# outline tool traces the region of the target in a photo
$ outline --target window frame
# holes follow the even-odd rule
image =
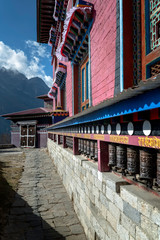
[[[88,108],[89,107],[89,56],[87,55],[84,59],[80,65],[80,74],[81,90],[81,111],[82,111]],[[82,72],[84,69],[84,80],[83,80],[82,76]],[[86,69],[88,65],[88,75],[87,74],[87,73]],[[83,98],[83,90],[84,92],[84,101],[82,100]],[[88,88],[87,86],[87,81],[88,82]],[[87,76],[86,78],[87,75],[88,77],[88,81],[87,80]],[[84,83],[82,82],[84,81]],[[88,95],[88,99],[87,97]]]

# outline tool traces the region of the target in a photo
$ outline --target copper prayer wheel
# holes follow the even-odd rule
[[[84,140],[84,154],[87,154],[87,140]]]
[[[94,160],[98,160],[98,151],[97,140],[95,143],[95,149]]]
[[[78,151],[81,152],[81,139],[78,139]]]
[[[82,154],[84,150],[84,141],[85,140],[81,139],[81,150]]]
[[[87,156],[91,155],[90,154],[90,142],[91,141],[87,140]]]
[[[90,158],[94,157],[95,155],[95,143],[96,142],[92,141],[90,143]]]
[[[127,147],[127,169],[129,173],[133,174],[137,174],[139,171],[139,152],[137,148],[133,147]]]
[[[160,153],[157,153],[157,183],[160,187]]]
[[[152,179],[153,177],[154,169],[155,171],[154,164],[154,155],[152,151],[150,150],[152,149],[142,149],[144,150],[140,150],[140,178],[143,179]]]
[[[73,139],[70,137],[66,137],[66,143],[69,148],[73,149]]]
[[[120,145],[116,147],[117,162],[116,166],[118,166],[116,167],[123,170],[126,169],[127,161],[127,156],[126,147],[124,145]]]
[[[116,164],[116,145],[114,144],[108,144],[109,158],[109,164],[107,165],[111,166],[115,166]]]
[[[63,136],[61,134],[60,139],[60,144],[64,143],[63,142]]]

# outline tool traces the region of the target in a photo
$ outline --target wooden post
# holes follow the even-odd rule
[[[73,138],[73,154],[75,155],[79,155],[78,146],[78,138],[74,137]]]
[[[63,148],[67,148],[66,140],[66,136],[63,136]]]
[[[103,141],[98,140],[97,142],[98,144],[98,170],[101,172],[108,172],[110,169],[108,165],[109,161],[108,150],[108,143],[107,143]]]
[[[53,134],[53,141],[56,142],[56,134]]]
[[[57,144],[60,145],[60,135],[57,135]]]

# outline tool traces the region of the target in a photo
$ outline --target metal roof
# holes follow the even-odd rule
[[[48,114],[52,112],[52,109],[46,108],[44,108],[40,107],[42,108],[29,109],[22,111],[11,113],[5,114],[1,116],[4,117],[13,117],[25,115],[29,115],[42,114]]]

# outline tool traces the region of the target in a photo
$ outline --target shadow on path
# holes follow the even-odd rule
[[[65,238],[55,230],[53,226],[52,227],[45,221],[40,217],[36,208],[31,208],[25,200],[18,194],[11,187],[3,176],[2,171],[4,164],[0,162],[0,239],[3,240],[48,240],[55,239],[60,240]]]

